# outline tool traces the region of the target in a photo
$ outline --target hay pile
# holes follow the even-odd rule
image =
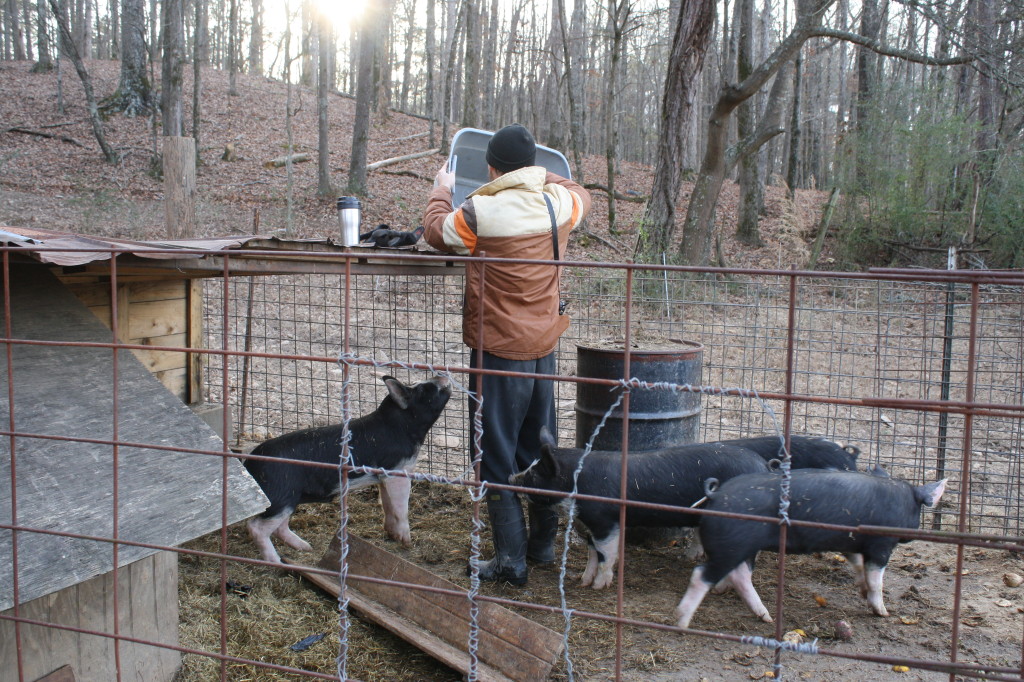
[[[339,640],[337,601],[290,572],[230,561],[226,577],[232,586],[227,595],[227,655],[327,674],[335,674]],[[467,490],[442,484],[416,482],[410,499],[413,546],[406,549],[385,538],[376,487],[356,491],[350,498],[350,531],[465,588],[470,586],[464,571],[469,551],[472,504]],[[460,675],[382,629],[356,616],[350,618],[347,675],[362,680],[459,680]],[[221,562],[183,554],[180,564],[181,645],[213,652],[219,651]],[[614,673],[615,627],[603,622],[576,617],[572,622],[570,645],[574,673],[588,680]],[[315,547],[311,555],[277,545],[284,558],[309,564],[315,563],[326,549],[338,526],[338,505],[324,504],[301,506],[292,519],[291,528]],[[571,547],[566,582],[571,608],[615,615],[615,590],[597,592],[578,588],[578,578],[586,564],[586,546],[577,541]],[[557,606],[560,602],[557,567],[534,567],[527,587],[483,585],[482,592],[520,601]],[[657,643],[650,633],[626,629],[623,669],[641,671],[664,665],[681,653]],[[626,616],[670,623],[672,603],[664,595],[652,594],[653,608],[641,594],[631,594]],[[680,585],[676,571],[663,570],[677,561],[682,548],[668,546],[634,550],[651,554],[643,562],[657,573],[671,577],[665,587],[676,593]],[[186,655],[180,682],[197,682],[219,676],[219,661],[205,657]],[[260,680],[301,679],[299,675],[245,664],[227,663],[229,679]],[[229,528],[226,553],[245,557],[259,556],[242,522]],[[565,628],[563,615],[524,608],[516,611],[560,633]],[[216,532],[188,544],[189,549],[218,552],[221,538]],[[309,635],[328,634],[303,652],[288,648]],[[556,667],[551,679],[566,679],[564,659]],[[490,556],[490,541],[486,530],[483,536],[484,556]],[[641,578],[650,588],[659,584],[649,572]]]

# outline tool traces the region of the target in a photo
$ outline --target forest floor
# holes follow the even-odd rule
[[[104,163],[93,138],[80,83],[70,68],[62,74],[64,111],[57,110],[58,73],[34,74],[28,62],[0,62],[0,227],[29,226],[92,235],[144,240],[164,237],[162,183],[147,173],[156,140],[148,119],[114,117],[103,122],[110,142],[123,158],[118,166]],[[289,212],[289,181],[284,168],[264,168],[264,162],[285,153],[287,88],[274,80],[238,75],[238,96],[228,95],[227,74],[204,70],[201,157],[198,179],[198,237],[277,233],[286,229],[291,212],[291,234],[298,238],[332,238],[338,233],[333,198],[316,199],[316,95],[310,88],[292,87],[294,150],[313,154],[313,161],[294,165]],[[873,617],[855,590],[849,569],[833,556],[788,558],[785,595],[787,625],[841,656],[859,653],[914,659],[948,660],[956,550],[947,545],[915,543],[901,546],[890,565],[885,589],[891,617]],[[623,680],[724,680],[768,679],[772,654],[745,645],[647,628],[625,628],[619,651],[613,626],[577,617],[570,634],[570,658],[579,679],[614,679],[616,658],[621,656]],[[331,601],[291,575],[241,563],[230,567],[231,579],[254,588],[249,596],[229,595],[230,654],[330,673],[337,648],[326,641],[298,655],[287,646],[305,635],[332,630],[338,620]],[[970,547],[965,551],[964,604],[960,613],[960,659],[991,665],[1021,665],[1021,590],[1003,585],[1003,573],[1023,573],[1020,557]],[[370,489],[352,496],[354,532],[455,582],[465,584],[468,514],[464,494],[418,482],[412,498],[413,547],[401,548],[383,538],[375,493]],[[716,214],[722,255],[727,265],[748,268],[805,267],[826,194],[802,189],[789,201],[784,187],[768,186],[766,214],[760,227],[765,246],[753,249],[734,240],[738,189],[727,182]],[[677,541],[628,547],[624,615],[669,626],[694,564]],[[444,159],[436,154],[370,173],[363,221],[408,230],[418,224],[435,172]],[[459,676],[385,632],[355,618],[350,674],[361,679],[454,680]],[[182,644],[216,651],[219,643],[220,564],[181,557]],[[566,259],[620,262],[631,258],[643,204],[619,201],[619,229],[608,230],[606,195],[595,190],[592,215],[571,240]],[[784,662],[789,679],[839,680],[862,679],[939,680],[949,676],[836,657],[786,655]],[[370,162],[427,150],[427,120],[393,113],[373,120],[368,157]],[[774,636],[774,627],[754,619],[735,595],[708,596],[694,619],[693,627],[741,635]],[[331,174],[337,188],[344,188],[354,109],[353,100],[335,94],[330,101]],[[587,552],[579,542],[572,544],[565,585],[573,609],[614,615],[615,591],[593,591],[577,585]],[[336,526],[337,505],[303,506],[292,526],[316,547],[312,557],[286,551],[291,559],[314,562]],[[538,567],[524,590],[490,586],[488,594],[557,606],[558,569]],[[644,195],[651,189],[652,168],[623,161],[615,182],[620,193]],[[775,606],[775,556],[760,559],[754,582],[770,610]],[[88,62],[99,97],[115,90],[120,66],[113,62]],[[182,680],[211,680],[210,659],[188,655]],[[228,553],[256,556],[242,523],[230,528]],[[604,159],[592,156],[585,161],[584,181],[606,184]],[[276,673],[232,665],[229,679],[286,679]],[[522,611],[560,633],[564,627],[563,614]],[[838,639],[835,624],[842,619],[852,624],[852,640]],[[190,546],[217,552],[217,538],[209,535]],[[565,661],[556,665],[553,680],[570,677]],[[692,186],[683,183],[678,211],[683,212]],[[234,161],[221,158],[233,146]],[[821,263],[830,263],[827,242]],[[190,73],[183,91],[191,92]]]

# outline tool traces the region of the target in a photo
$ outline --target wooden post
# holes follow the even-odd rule
[[[196,186],[195,145],[192,137],[165,136],[163,147],[164,197],[166,234],[169,239],[179,239],[192,237],[195,233],[196,222],[195,199]]]

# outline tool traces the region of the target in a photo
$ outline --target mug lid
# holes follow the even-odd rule
[[[357,197],[349,196],[342,196],[337,199],[337,208],[340,209],[360,208],[360,202]]]

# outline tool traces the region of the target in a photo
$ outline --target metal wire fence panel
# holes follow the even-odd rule
[[[906,663],[928,674],[1020,680],[1019,555],[1021,548],[1021,429],[1024,405],[1024,297],[996,274],[884,273],[706,272],[616,264],[563,264],[563,286],[573,324],[559,342],[556,396],[561,441],[573,441],[582,385],[630,392],[622,406],[639,406],[642,390],[698,396],[697,441],[783,433],[826,437],[859,449],[859,469],[879,466],[914,485],[950,479],[940,507],[928,512],[914,548],[892,563],[891,618],[856,621],[865,641],[845,640],[841,624],[869,609],[838,589],[882,579],[869,565],[866,579],[833,572],[846,558],[835,552],[802,557],[778,545],[776,578],[763,569],[755,592],[776,588],[775,626],[734,614],[737,600],[704,610],[692,631],[673,610],[693,561],[671,542],[636,552],[617,566],[622,588],[612,596],[565,584],[597,555],[573,540],[586,530],[562,517],[563,564],[530,568],[530,588],[512,593],[482,590],[466,572],[487,545],[481,505],[486,489],[469,470],[469,356],[462,337],[463,278],[460,269],[404,263],[357,269],[352,253],[329,258],[320,253],[285,274],[251,274],[263,261],[235,276],[230,263],[204,283],[203,336],[196,347],[120,343],[117,326],[133,319],[121,309],[116,258],[90,313],[54,280],[45,294],[26,279],[4,290],[5,345],[10,414],[0,454],[0,572],[11,577],[14,610],[0,612],[0,652],[32,650],[15,642],[43,630],[109,640],[111,651],[138,645],[184,654],[189,668],[180,679],[342,678],[350,654],[366,653],[359,671],[372,675],[392,652],[379,644],[382,635],[272,563],[259,562],[243,520],[263,507],[263,494],[235,457],[264,439],[309,426],[334,424],[372,411],[384,397],[383,374],[411,383],[437,372],[450,374],[454,394],[424,442],[416,472],[389,471],[389,481],[416,479],[411,546],[397,546],[377,504],[393,493],[355,487],[345,475],[340,499],[295,516],[295,530],[329,548],[319,566],[322,585],[348,590],[347,533],[382,541],[380,575],[354,576],[402,599],[416,592],[439,594],[423,621],[466,609],[449,646],[468,661],[470,680],[491,634],[480,630],[481,605],[504,605],[528,614],[562,642],[565,654],[555,679],[580,677],[674,676],[694,661],[754,679],[751,650],[781,675],[783,657],[794,678],[806,656],[831,658],[806,669],[820,675],[842,660],[843,680],[863,662],[881,669]],[[13,596],[51,575],[28,550],[41,537],[97,547],[118,585],[119,558],[134,552],[172,551],[180,572],[181,646],[146,632],[132,614],[142,596],[114,591],[109,602],[88,606],[105,621],[70,626]],[[205,399],[226,409],[234,429],[229,450],[154,377],[141,350],[204,360]],[[681,382],[637,380],[638,361],[618,375],[586,376],[579,346],[628,349],[627,358],[672,344],[700,349],[699,371]],[[414,585],[392,574],[399,555],[451,582]],[[581,493],[602,503],[698,515],[705,511]],[[88,390],[65,400],[65,360],[88,381]],[[309,666],[301,653],[325,638],[338,648]],[[288,561],[309,551],[287,533],[277,533]],[[782,636],[795,623],[825,639],[825,645]],[[777,527],[800,528],[800,518],[785,524],[788,499],[780,486]],[[38,593],[77,618],[80,601]],[[845,537],[888,534],[866,524],[840,532]],[[0,673],[28,679],[26,655]],[[57,479],[85,488],[81,499],[65,500],[72,484],[45,491]],[[103,522],[92,529],[54,525],[81,517]],[[92,470],[66,452],[98,452]],[[301,636],[278,630],[280,619],[300,622]],[[137,507],[141,489],[153,494],[160,506]],[[80,419],[50,418],[73,402]],[[200,516],[205,526],[184,537],[179,530]],[[73,573],[78,567],[61,555],[49,563]],[[174,532],[154,540],[141,532],[158,526]],[[147,282],[153,272],[140,267],[125,274]],[[169,414],[179,417],[181,439],[171,433]],[[91,330],[87,339],[64,336],[78,327]],[[180,582],[146,568],[164,586]],[[40,499],[57,510],[33,515]]]
[[[622,343],[628,334],[635,349],[664,339],[703,343],[703,385],[724,388],[738,388],[768,396],[792,393],[788,415],[791,433],[827,437],[859,448],[861,467],[878,464],[916,482],[950,476],[951,490],[940,516],[955,511],[965,447],[963,415],[929,409],[904,409],[924,401],[966,402],[970,372],[974,402],[996,406],[1020,406],[1024,370],[1021,293],[1014,287],[987,285],[971,320],[970,285],[829,277],[799,277],[791,295],[788,275],[715,275],[637,270],[627,298],[626,269],[576,266],[562,268],[572,326],[559,345],[559,374],[569,378],[576,374],[577,344]],[[337,358],[342,350],[345,319],[344,279],[332,274],[230,279],[228,333],[219,328],[223,283],[213,279],[207,284],[208,336],[211,348],[227,343],[232,413],[239,441],[251,444],[289,430],[340,421],[341,365],[322,358]],[[355,275],[351,281],[350,353],[368,361],[429,365],[439,369],[468,366],[468,354],[461,337],[461,275]],[[1016,414],[975,416],[971,445],[970,530],[1021,533],[1020,422]],[[781,423],[755,400],[729,395],[703,395],[700,423],[701,441],[776,433]],[[451,477],[465,471],[469,460],[467,401],[458,399],[448,408],[426,444],[420,468]],[[355,416],[372,410],[383,394],[379,368],[353,367],[352,411]],[[567,380],[556,386],[561,437],[573,438],[577,384]],[[219,356],[212,355],[208,369],[210,401],[219,401]],[[425,376],[422,371],[397,368],[387,370],[406,382]],[[786,400],[771,397],[767,402],[776,416],[786,413]],[[966,362],[973,331],[975,364]],[[238,356],[241,351],[278,357]]]

